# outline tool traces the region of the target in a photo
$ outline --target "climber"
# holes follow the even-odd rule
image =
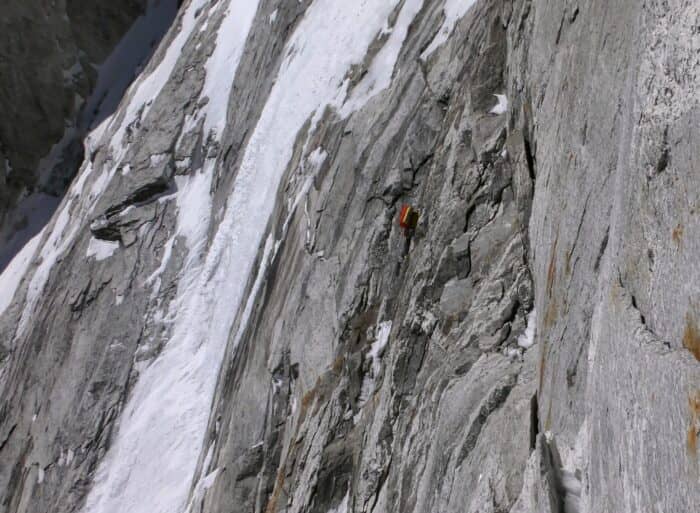
[[[401,209],[399,216],[399,223],[400,227],[404,230],[404,236],[409,240],[413,235],[417,226],[420,214],[409,205],[404,204]]]
[[[420,214],[409,205],[405,204],[401,208],[398,221],[399,221],[399,225],[403,230],[405,241],[400,261],[397,262],[396,275],[400,272],[400,266],[399,262],[403,262],[407,257],[410,249],[411,241],[418,223]]]

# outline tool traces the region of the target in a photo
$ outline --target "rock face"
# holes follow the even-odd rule
[[[164,18],[174,16],[175,0],[63,0],[48,2],[17,0],[7,0],[2,7],[0,22],[0,109],[3,114],[0,124],[0,260],[0,270],[26,239],[16,240],[12,237],[23,230],[36,233],[33,218],[39,216],[44,224],[75,175],[83,158],[82,140],[91,123],[99,121],[108,112],[100,113],[100,102],[105,98],[92,98],[93,93],[107,97],[107,91],[100,88],[100,68],[136,20],[150,8],[160,8]],[[128,82],[133,76],[135,66],[124,60],[116,59],[114,63]],[[165,23],[154,23],[152,42],[156,43],[170,20],[164,19]],[[141,52],[132,47],[128,50],[137,60]]]
[[[366,0],[362,2],[193,0],[184,2],[174,26],[115,114],[86,139],[86,160],[51,223],[0,278],[7,299],[0,303],[0,512],[282,512],[694,512],[700,499],[697,437],[700,431],[700,355],[698,174],[700,8],[690,0],[619,4],[608,2]],[[408,240],[395,220],[403,203],[420,211],[418,227]]]

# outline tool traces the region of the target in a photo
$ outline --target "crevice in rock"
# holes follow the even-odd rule
[[[610,226],[608,226],[604,237],[601,243],[595,262],[594,267],[594,271],[597,272],[599,271],[600,265],[607,248],[609,240],[609,236]]]
[[[536,448],[537,437],[540,433],[539,420],[539,415],[537,394],[535,393],[532,397],[530,403],[530,449],[533,450]]]
[[[9,441],[17,427],[17,423],[13,424],[4,440],[0,443],[0,452],[3,450]]]
[[[536,179],[535,159],[530,141],[524,130],[523,132],[523,138],[525,150],[525,155],[527,164],[528,172],[530,178],[534,183]]]
[[[566,267],[567,275],[572,275],[572,269],[570,266],[570,261],[572,257],[579,240],[584,222],[586,216],[590,198],[591,194],[590,191],[584,203],[583,209],[576,232],[573,243],[571,247],[566,256]],[[575,268],[576,260],[574,263],[574,270]]]
[[[171,194],[176,191],[174,181],[166,177],[159,177],[130,194],[126,200],[107,209],[104,213],[93,220],[90,226],[90,230],[95,238],[106,241],[125,243],[125,247],[133,244],[134,240],[127,241],[123,240],[125,233],[141,226],[147,222],[154,222],[158,215],[157,211],[146,219],[121,219],[128,207],[145,207],[154,203],[164,196]]]
[[[516,376],[512,376],[506,383],[496,387],[482,404],[476,417],[472,422],[464,439],[459,455],[454,467],[459,467],[468,456],[477,444],[480,434],[489,416],[499,409],[506,401],[515,385]]]
[[[158,200],[165,195],[175,192],[174,184],[172,180],[166,177],[159,177],[153,181],[142,186],[129,195],[125,201],[108,209],[105,213],[108,216],[112,216],[131,206],[137,207],[144,206]]]
[[[659,174],[664,172],[668,167],[670,159],[670,151],[668,143],[668,126],[666,126],[663,133],[662,146],[661,153],[659,157],[658,161],[656,165],[656,173]]]
[[[563,15],[557,32],[555,41],[555,45],[559,45],[561,38],[562,33],[566,17],[564,16]]]
[[[109,222],[110,221],[104,216],[97,219],[91,223],[90,228],[92,235],[97,239],[110,242],[121,242],[121,231],[117,225]]]
[[[580,498],[582,489],[581,482],[581,474],[579,470],[568,469],[563,466],[554,435],[549,433],[537,435],[536,450],[540,451],[540,485],[544,494],[539,497],[547,501],[543,505],[546,511],[553,513],[580,513]]]
[[[417,185],[416,182],[416,177],[420,171],[426,167],[432,160],[435,152],[431,152],[423,157],[421,161],[414,165],[410,171],[412,172],[412,188]]]
[[[588,347],[584,344],[580,344],[579,347],[578,352],[573,362],[568,365],[566,372],[566,380],[568,388],[572,388],[576,383],[578,373],[578,369],[584,350]],[[582,339],[585,340],[589,340],[590,336],[590,322],[585,325],[585,334]],[[566,332],[566,328],[560,339],[560,344],[563,343]]]
[[[658,336],[648,323],[647,317],[643,313],[638,305],[637,299],[635,295],[628,287],[623,280],[621,274],[618,274],[618,284],[624,296],[627,296],[630,309],[637,317],[639,323],[639,327],[637,330],[637,335],[643,342],[661,345],[665,351],[673,350],[670,342],[665,340]]]
[[[636,298],[632,293],[631,295],[631,301],[633,308],[639,312],[640,318],[642,323],[645,327],[647,326],[646,321],[646,319],[644,315],[639,309],[639,308],[637,304]]]
[[[574,24],[577,19],[579,12],[579,8],[577,5],[573,10],[572,14],[570,16],[569,20],[570,24]]]

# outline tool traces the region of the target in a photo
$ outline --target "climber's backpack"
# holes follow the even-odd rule
[[[399,225],[404,231],[405,236],[410,236],[415,229],[418,223],[419,217],[419,213],[413,209],[410,205],[404,204],[401,209],[399,217]]]

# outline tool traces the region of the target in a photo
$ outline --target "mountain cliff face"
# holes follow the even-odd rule
[[[700,8],[690,0],[627,2],[363,0],[352,2],[325,0],[188,0],[145,70],[126,93],[118,109],[85,138],[85,161],[50,223],[17,255],[0,279],[0,513],[349,512],[694,512],[700,502],[700,336],[698,178]],[[421,213],[416,231],[407,238],[396,222],[403,203]]]
[[[113,111],[125,89],[133,79],[137,68],[151,52],[169,25],[176,12],[177,0],[70,0],[46,1],[5,0],[0,13],[0,110],[3,114],[0,123],[0,271],[4,269],[17,251],[46,224],[83,160],[82,140],[89,129]]]

